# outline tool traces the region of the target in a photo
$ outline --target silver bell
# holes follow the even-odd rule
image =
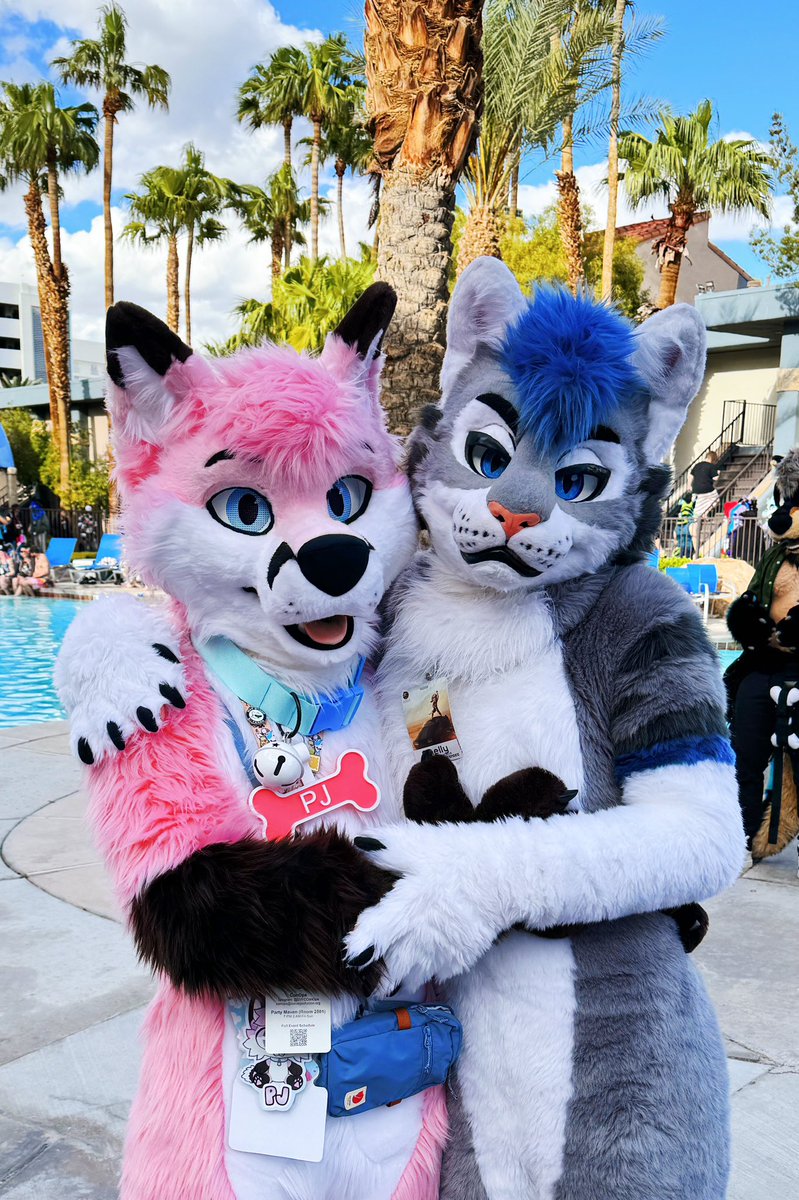
[[[292,744],[284,743],[270,743],[258,750],[253,760],[253,771],[265,786],[291,787],[302,781],[305,769],[310,759],[310,753],[305,743]]]

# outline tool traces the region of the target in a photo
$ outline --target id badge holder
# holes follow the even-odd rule
[[[232,1150],[301,1161],[319,1162],[323,1158],[328,1096],[327,1089],[316,1085],[320,1067],[311,1053],[292,1051],[281,1053],[266,1047],[266,1006],[262,998],[255,1001],[228,1004],[227,1017],[235,1032],[239,1061],[232,1087],[228,1133],[228,1144]],[[315,1040],[311,1034],[303,1040],[310,1045]],[[292,1040],[287,1026],[288,1041]]]

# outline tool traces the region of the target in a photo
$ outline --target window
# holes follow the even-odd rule
[[[0,318],[19,320],[19,309],[18,305],[4,303],[0,303]]]
[[[2,382],[4,380],[21,380],[21,370],[16,368],[0,368],[0,386],[7,386],[7,384]]]
[[[47,382],[47,370],[40,310],[38,307],[32,307],[33,340],[34,362],[34,369],[35,379]]]
[[[0,336],[0,349],[20,351],[20,341],[18,338],[4,337]]]

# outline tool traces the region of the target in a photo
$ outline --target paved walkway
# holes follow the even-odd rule
[[[153,982],[139,964],[120,925],[104,872],[85,830],[79,768],[69,755],[64,721],[0,732],[0,843],[0,980],[0,1195],[9,1200],[111,1200],[115,1195],[121,1139],[137,1072],[137,1034]],[[799,1082],[799,894],[794,847],[778,858],[747,873],[730,892],[711,904],[711,932],[696,956],[713,995],[728,1042],[733,1108],[735,1170],[729,1200],[794,1200],[799,1186],[799,1154],[796,1144]]]

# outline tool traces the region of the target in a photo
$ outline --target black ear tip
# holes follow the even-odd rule
[[[116,351],[123,347],[133,347],[149,366],[160,375],[164,375],[175,360],[185,362],[193,351],[162,321],[147,310],[133,303],[122,301],[111,306],[106,312],[106,357],[108,374],[117,386],[124,387],[124,379]]]
[[[377,341],[377,348],[393,316],[397,303],[396,291],[388,284],[383,282],[375,282],[366,289],[348,312],[334,331],[345,343],[354,347],[363,358]]]

